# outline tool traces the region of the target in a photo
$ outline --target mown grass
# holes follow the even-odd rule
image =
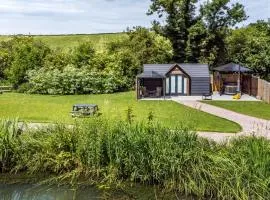
[[[32,36],[36,39],[40,40],[46,44],[53,49],[60,48],[66,50],[72,49],[73,48],[84,42],[91,42],[96,50],[100,51],[105,49],[107,43],[113,41],[117,40],[121,40],[122,38],[126,37],[126,33],[112,33],[110,34],[98,34],[78,35],[56,35],[36,36]],[[5,41],[11,38],[10,36],[0,36],[0,41]]]
[[[240,102],[232,101],[202,101],[205,103],[216,106],[220,107],[237,112],[243,114],[251,116],[268,120],[270,120],[270,104],[268,104],[264,102],[255,102],[245,101],[247,102],[239,101]]]
[[[187,196],[192,196],[196,199],[270,199],[270,169],[270,142],[263,138],[248,137],[235,139],[228,144],[217,144],[198,137],[186,127],[175,127],[172,131],[152,121],[144,123],[130,123],[126,121],[109,121],[100,117],[79,123],[72,127],[61,125],[32,130],[26,129],[23,135],[16,121],[1,121],[0,126],[0,168],[3,173],[11,173],[26,172],[33,175],[43,173],[49,174],[46,183],[60,183],[67,180],[72,184],[78,184],[81,179],[87,183],[96,185],[100,188],[122,187],[130,183],[139,183],[145,185],[155,185],[166,191],[175,191]]]
[[[55,122],[74,123],[74,122],[69,113],[71,110],[73,104],[83,103],[96,104],[99,106],[102,116],[112,119],[120,119],[122,120],[126,118],[126,110],[131,106],[136,121],[144,121],[147,119],[148,113],[152,111],[154,115],[154,119],[158,121],[168,128],[176,125],[187,124],[195,128],[193,130],[223,132],[239,132],[241,129],[239,125],[235,123],[209,114],[169,101],[136,101],[135,94],[134,92],[126,92],[124,93],[97,95],[83,95],[61,96],[55,96],[33,95],[14,93],[7,93],[0,95],[0,114],[1,118],[14,118],[18,117],[23,120],[34,122]]]

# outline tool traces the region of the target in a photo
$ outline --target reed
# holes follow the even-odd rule
[[[263,138],[249,137],[236,139],[227,144],[218,144],[199,137],[187,127],[182,126],[176,127],[172,131],[151,120],[144,123],[136,123],[131,120],[123,121],[111,121],[99,117],[78,123],[73,127],[68,127],[62,124],[36,130],[28,130],[22,135],[16,128],[16,121],[1,121],[0,143],[1,166],[2,172],[26,172],[31,174],[46,173],[53,177],[49,181],[57,180],[57,182],[66,181],[73,183],[82,179],[92,184],[106,187],[129,183],[139,183],[149,185],[157,185],[161,188],[168,191],[176,191],[188,196],[195,196],[199,199],[270,199],[270,142]]]

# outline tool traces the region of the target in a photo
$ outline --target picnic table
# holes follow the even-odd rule
[[[98,105],[94,104],[74,104],[71,113],[72,118],[73,117],[84,117],[91,116],[95,115],[98,110]]]

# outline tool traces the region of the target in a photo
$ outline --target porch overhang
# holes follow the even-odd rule
[[[144,73],[140,74],[136,77],[136,91],[137,89],[136,95],[137,93],[137,99],[140,99],[142,95],[141,96],[141,91],[140,86],[141,88],[141,82],[148,81],[146,80],[151,80],[150,82],[156,83],[154,82],[161,82],[157,84],[159,85],[153,85],[151,86],[156,88],[156,89],[151,91],[153,94],[153,92],[157,92],[159,86],[160,93],[162,90],[162,95],[165,99],[165,81],[166,77],[165,76],[154,71],[145,71]],[[159,96],[158,94],[157,96]]]
[[[138,79],[145,78],[152,79],[150,78],[156,79],[160,79],[158,78],[162,79],[166,78],[165,76],[158,73],[154,71],[147,71],[143,72],[144,73],[138,75],[137,77]]]

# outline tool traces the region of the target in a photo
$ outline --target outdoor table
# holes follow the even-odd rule
[[[156,90],[152,90],[154,91],[150,91],[148,92],[150,97],[154,97],[156,93]]]
[[[98,111],[98,105],[94,104],[77,104],[73,105],[73,108],[71,114],[72,117],[85,117],[93,115]]]

